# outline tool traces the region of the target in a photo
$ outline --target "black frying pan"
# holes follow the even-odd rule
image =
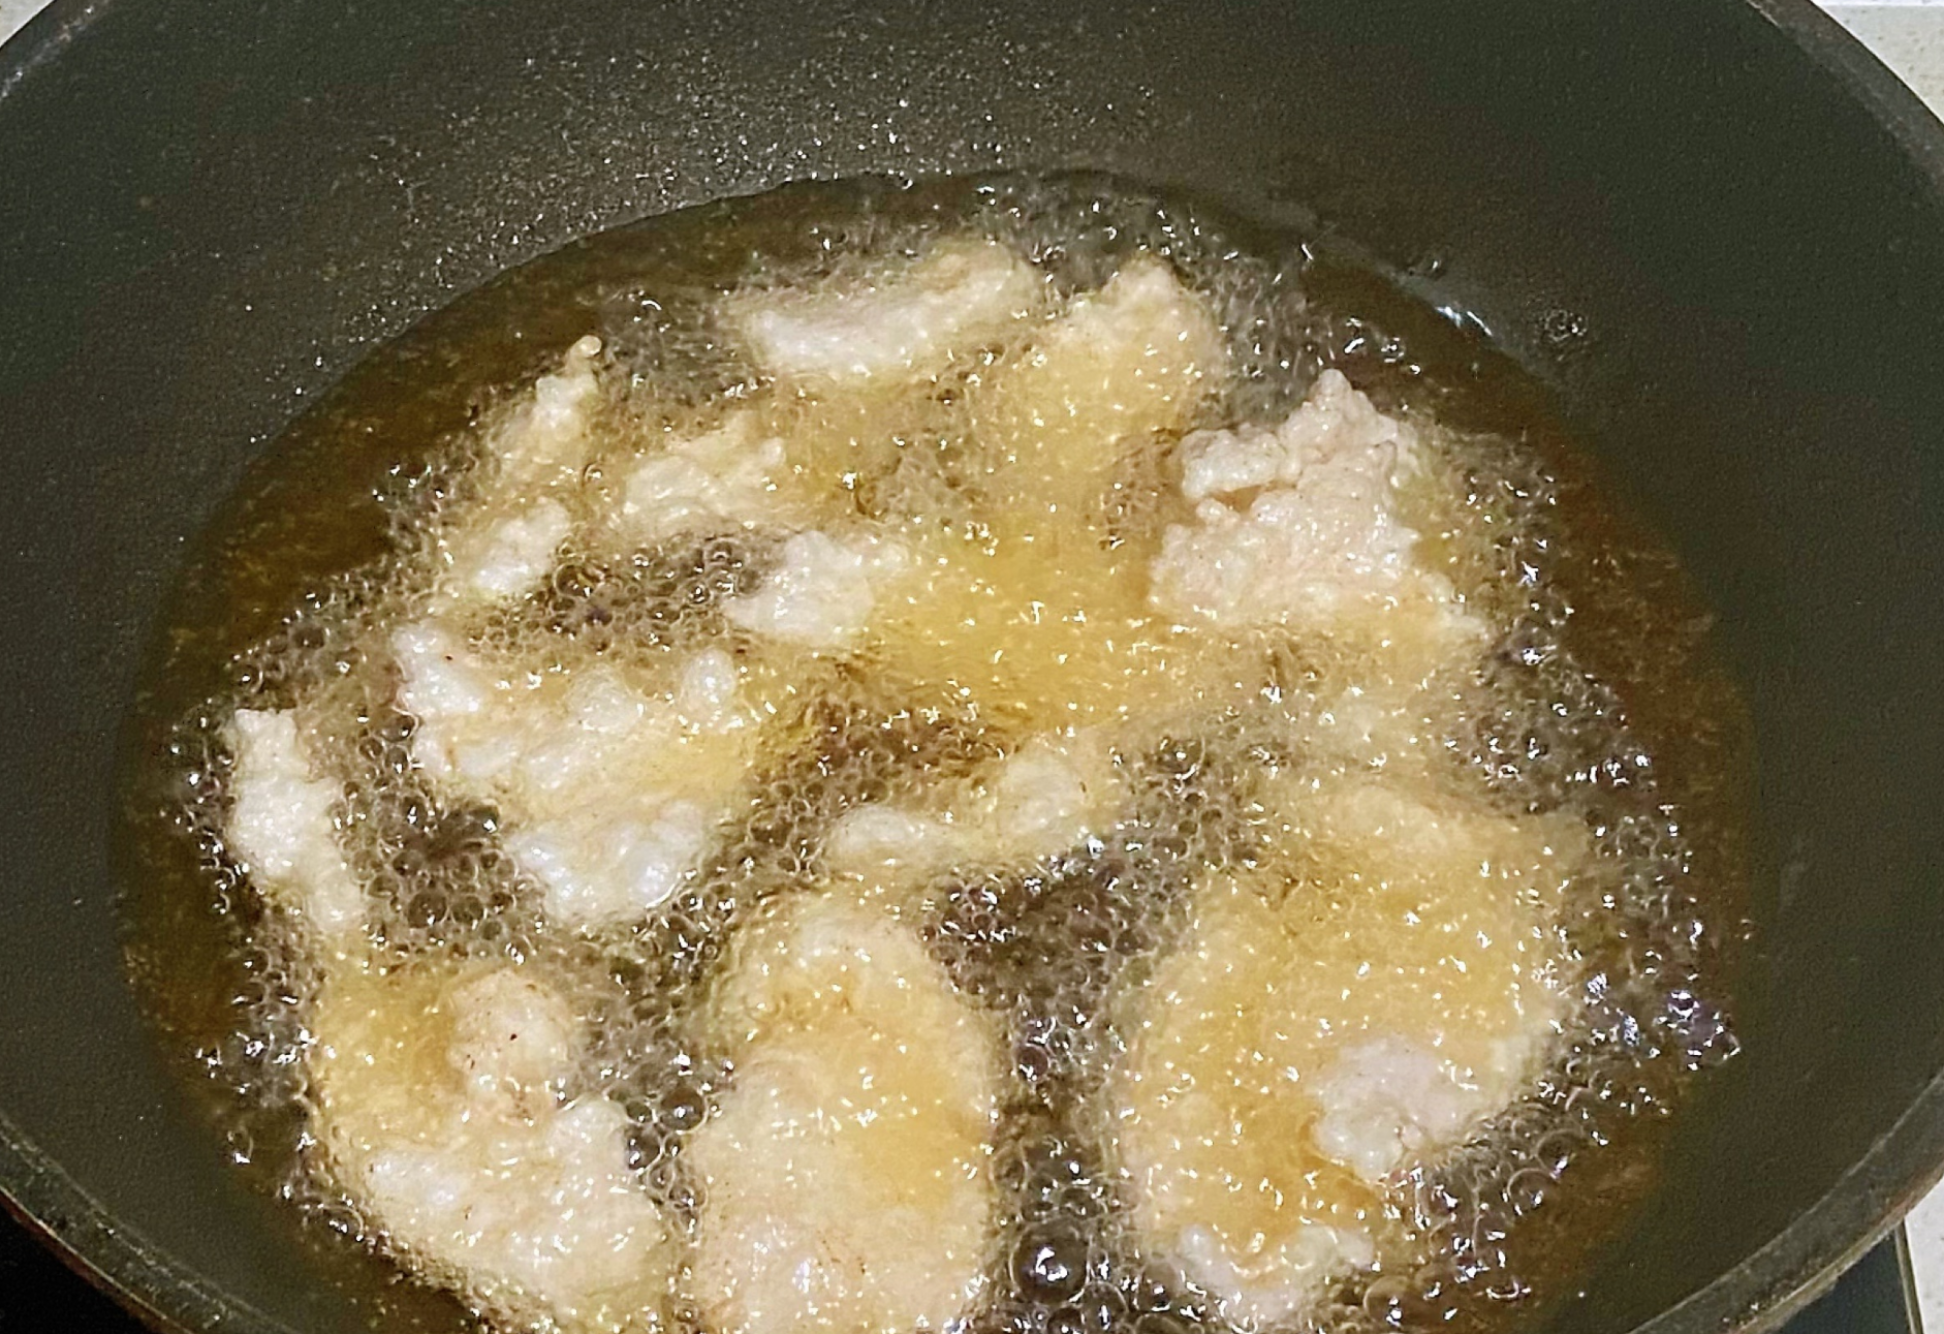
[[[1472,315],[1556,390],[1645,514],[1670,535],[1722,615],[1721,638],[1751,697],[1760,746],[1758,936],[1738,1006],[1746,1053],[1707,1084],[1673,1136],[1662,1185],[1550,1326],[1577,1334],[1764,1329],[1858,1254],[1944,1167],[1944,898],[1938,670],[1944,639],[1944,128],[1804,0],[1288,0],[1276,5],[1126,4],[430,0],[59,0],[0,55],[0,867],[0,1190],[136,1304],[180,1326],[333,1331],[360,1325],[358,1309],[310,1270],[164,1076],[122,974],[109,852],[117,731],[139,657],[185,543],[256,451],[368,347],[507,265],[641,214],[808,177],[1085,164],[1192,190],[1250,216],[1340,231],[1406,271],[1432,300]]]

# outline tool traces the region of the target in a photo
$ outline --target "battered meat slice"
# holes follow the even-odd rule
[[[516,967],[453,969],[427,962],[390,969],[349,962],[329,973],[311,1015],[312,1133],[326,1173],[362,1211],[387,1246],[491,1314],[568,1331],[641,1334],[658,1327],[677,1253],[670,1228],[628,1164],[625,1111],[601,1095],[576,1090],[580,1038],[572,1013],[557,994]]]
[[[814,650],[837,651],[857,641],[865,632],[886,586],[897,584],[909,565],[909,556],[900,542],[866,532],[837,538],[817,529],[792,535],[783,546],[780,560],[754,591],[724,603],[724,614],[731,623],[753,634]]]
[[[920,258],[856,276],[844,275],[813,289],[747,290],[730,297],[725,314],[760,368],[781,378],[847,382],[922,377],[1010,332],[1044,302],[1045,280],[1033,266],[1000,243],[956,238],[936,244]]]
[[[866,898],[806,890],[778,902],[741,940],[712,1017],[723,1053],[733,1064],[732,1080],[713,1115],[691,1138],[686,1156],[702,1188],[691,1294],[716,1334],[792,1334],[812,1330],[889,1334],[952,1329],[979,1296],[998,1225],[989,1161],[1002,1079],[999,1040],[993,1025],[958,994],[915,934]]]
[[[343,800],[342,786],[318,772],[297,712],[238,709],[226,730],[232,758],[229,817],[224,832],[230,851],[244,865],[262,898],[283,908],[321,942],[334,948],[357,936],[365,917],[364,892],[338,845],[335,808]]]
[[[1339,371],[1325,370],[1305,402],[1274,428],[1248,426],[1189,434],[1177,449],[1181,498],[1193,506],[1193,522],[1169,526],[1151,569],[1153,606],[1170,614],[1219,626],[1270,625],[1369,647],[1393,674],[1421,677],[1456,655],[1477,655],[1486,629],[1446,577],[1415,560],[1419,534],[1408,524],[1402,497],[1419,460],[1421,441],[1412,425],[1379,412]]]
[[[637,544],[651,545],[676,539],[767,526],[795,526],[808,508],[802,501],[783,439],[765,432],[753,411],[733,411],[707,429],[679,433],[642,456],[628,471],[619,504],[608,520],[618,533]]]
[[[555,370],[538,378],[532,388],[502,411],[484,437],[480,461],[472,471],[470,495],[433,531],[434,608],[443,612],[461,606],[500,603],[521,597],[539,586],[554,566],[555,556],[574,528],[571,507],[581,487],[581,471],[596,447],[591,425],[602,397],[594,365],[602,350],[601,339],[589,334],[570,347]]]
[[[976,522],[952,526],[920,521],[910,528],[913,574],[887,596],[874,628],[887,670],[918,688],[940,690],[1025,733],[1126,721],[1215,681],[1221,637],[1149,605],[1150,564],[1159,540],[1158,471],[1162,447],[1188,426],[1228,373],[1227,348],[1209,306],[1161,259],[1138,255],[1100,289],[1077,294],[1025,344],[961,386],[966,423],[944,455],[955,496],[970,497]]]
[[[603,663],[568,674],[535,672],[473,650],[449,627],[430,619],[402,626],[390,640],[401,676],[397,704],[416,719],[413,756],[442,789],[462,799],[491,803],[501,814],[508,851],[544,891],[549,918],[572,928],[626,923],[663,904],[690,873],[738,797],[764,712],[745,684],[749,672],[722,648],[706,648],[669,665],[667,673]]]
[[[1273,853],[1254,869],[1214,876],[1197,891],[1185,940],[1125,1002],[1126,1051],[1109,1081],[1107,1124],[1144,1246],[1208,1291],[1231,1319],[1267,1324],[1300,1312],[1345,1275],[1415,1263],[1383,1207],[1385,1186],[1404,1171],[1436,1163],[1527,1092],[1557,1043],[1565,1015],[1564,954],[1554,927],[1568,887],[1591,869],[1590,838],[1573,819],[1510,816],[1424,788],[1359,778],[1315,786],[1287,779],[1269,801],[1284,823]]]
[[[1205,401],[1218,391],[1228,371],[1227,347],[1208,303],[1180,281],[1167,261],[1145,254],[1134,257],[1100,289],[1081,293],[1020,352],[996,366],[968,396],[978,449],[964,460],[967,480],[994,512],[1049,517],[1066,524],[1098,524],[1107,512],[1113,488],[1137,483],[1129,468],[1157,437],[1187,428]]]
[[[1082,731],[1071,736],[1040,736],[1013,751],[986,772],[901,803],[867,803],[848,812],[837,822],[826,844],[825,860],[833,870],[869,881],[884,880],[912,883],[952,868],[1019,866],[1070,849],[1107,832],[1121,815],[1129,797],[1117,757],[1101,734]]]

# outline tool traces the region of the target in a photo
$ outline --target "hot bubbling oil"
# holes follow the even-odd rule
[[[1295,1328],[1490,1327],[1540,1306],[1615,1212],[1613,1183],[1637,1179],[1684,1073],[1733,1050],[1709,966],[1736,899],[1736,701],[1705,660],[1699,616],[1663,552],[1618,522],[1519,375],[1357,271],[1198,208],[1089,178],[802,190],[623,229],[514,273],[376,356],[298,430],[191,577],[150,706],[160,742],[137,786],[136,967],[169,1036],[226,1092],[219,1115],[238,1148],[313,1217],[383,1251],[388,1223],[321,1167],[310,1019],[328,970],[301,924],[249,885],[226,838],[233,712],[298,709],[316,770],[341,786],[336,839],[365,899],[361,946],[374,973],[514,961],[568,1002],[585,1040],[561,1092],[625,1111],[630,1172],[681,1235],[705,1205],[686,1144],[735,1086],[734,1051],[711,1020],[740,933],[831,873],[833,833],[859,808],[919,809],[934,819],[1038,733],[1100,736],[1122,797],[1068,845],[994,857],[968,842],[883,891],[1006,1053],[989,1170],[1001,1203],[969,1321],[996,1331],[1222,1328],[1220,1302],[1137,1235],[1102,1102],[1136,1025],[1141,988],[1197,928],[1197,887],[1274,863],[1290,833],[1261,796],[1265,773],[1325,784],[1389,767],[1504,816],[1561,820],[1584,832],[1599,869],[1572,881],[1547,930],[1568,975],[1562,1032],[1522,1095],[1454,1147],[1369,1191],[1371,1213],[1401,1243],[1375,1270],[1341,1272],[1281,1324]],[[465,613],[470,653],[560,683],[611,671],[658,680],[682,654],[738,636],[725,613],[776,577],[789,525],[619,535],[602,518],[626,506],[626,461],[745,407],[807,459],[805,509],[901,528],[924,568],[956,570],[877,640],[808,654],[741,639],[739,654],[765,716],[703,851],[665,902],[624,922],[565,930],[510,845],[503,803],[427,772],[422,719],[401,708],[392,636],[439,605],[439,540],[494,484],[487,439],[536,377],[588,332],[599,337],[591,453],[562,493],[573,531],[522,597]],[[1183,636],[1105,653],[1085,628],[1031,629],[1069,602],[1111,627],[1140,621],[1144,605],[1104,605],[1139,582],[1159,531],[1185,514],[1170,498],[1172,449],[1189,429],[1280,419],[1334,366],[1430,444],[1410,497],[1419,562],[1445,576],[1491,628],[1482,651],[1401,698],[1409,740],[1375,758],[1341,742],[1341,692],[1385,671],[1364,647],[1269,630]],[[1215,383],[1169,386],[1099,496],[1099,544],[1035,546],[1059,460],[1008,490],[974,466],[994,436],[1045,438],[1049,423],[1008,421],[989,386],[1032,377],[1038,321],[996,331],[894,395],[776,391],[725,326],[724,305],[749,292],[843,289],[964,235],[993,239],[1034,264],[1049,309],[1068,310],[1143,263],[1163,263],[1197,294],[1227,370]],[[489,1315],[519,1324],[535,1312],[405,1246],[404,1262]],[[676,1276],[651,1320],[707,1323],[707,1300]],[[1000,574],[1010,586],[982,625],[975,601]]]

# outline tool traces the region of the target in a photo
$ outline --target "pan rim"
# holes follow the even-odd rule
[[[121,1223],[58,1164],[0,1112],[0,1205],[70,1268],[143,1323],[162,1334],[191,1334],[220,1327],[248,1334],[296,1334],[287,1324],[271,1319],[174,1258],[135,1229]]]

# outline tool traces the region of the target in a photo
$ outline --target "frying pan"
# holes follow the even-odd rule
[[[1745,1053],[1703,1084],[1671,1135],[1659,1184],[1545,1326],[1585,1334],[1769,1329],[1877,1237],[1944,1167],[1944,907],[1938,669],[1944,658],[1944,132],[1892,78],[1801,0],[1295,0],[1269,6],[1047,2],[519,0],[57,0],[0,54],[0,880],[0,1193],[126,1301],[162,1325],[243,1330],[363,1328],[370,1312],[312,1270],[170,1083],[123,977],[110,855],[117,734],[144,646],[190,536],[278,430],[371,346],[509,265],[634,217],[804,178],[1084,165],[1194,192],[1243,215],[1350,237],[1540,376],[1595,444],[1629,502],[1670,538],[1719,614],[1720,647],[1746,687],[1759,747],[1753,940],[1736,1004]]]

